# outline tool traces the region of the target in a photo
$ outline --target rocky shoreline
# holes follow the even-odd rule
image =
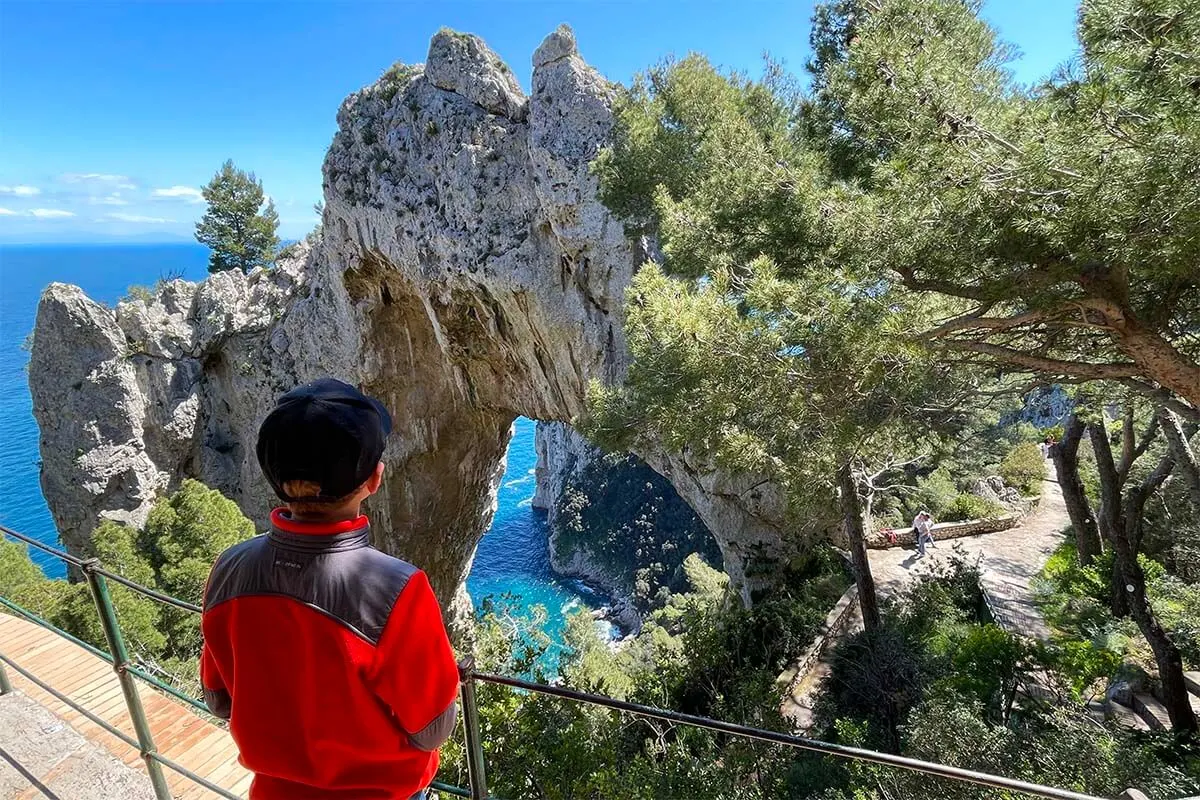
[[[550,524],[547,544],[551,568],[559,576],[581,581],[585,586],[611,601],[607,606],[593,611],[594,619],[610,621],[621,631],[621,638],[635,635],[642,629],[642,619],[631,596],[626,593],[615,578],[600,567],[586,550],[578,549],[572,552],[570,558],[565,561],[558,557],[557,532],[554,526]]]

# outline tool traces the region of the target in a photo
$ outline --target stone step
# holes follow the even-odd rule
[[[1200,671],[1184,671],[1184,680],[1189,692],[1194,695],[1200,696]]]
[[[1166,708],[1159,700],[1149,693],[1134,693],[1133,698],[1133,708],[1153,730],[1165,730],[1170,728],[1170,719]]]
[[[1142,731],[1150,731],[1150,726],[1133,709],[1115,701],[1108,702],[1107,712],[1109,717],[1119,725],[1135,730]]]

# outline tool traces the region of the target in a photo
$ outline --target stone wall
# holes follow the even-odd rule
[[[935,541],[997,532],[1012,528],[1020,523],[1022,515],[1012,514],[990,519],[943,523],[938,523],[932,526],[931,533]],[[867,536],[867,547],[874,549],[885,549],[891,547],[914,547],[916,543],[915,529],[911,527],[892,529],[897,541],[891,542],[882,531],[875,531]]]

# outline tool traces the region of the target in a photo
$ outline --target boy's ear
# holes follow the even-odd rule
[[[377,464],[374,472],[366,482],[366,486],[370,494],[376,493],[380,488],[382,481],[382,477],[385,466],[382,461]]]

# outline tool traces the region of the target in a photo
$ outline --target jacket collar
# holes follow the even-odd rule
[[[367,528],[369,524],[368,519],[364,514],[353,519],[334,522],[307,522],[292,519],[287,509],[283,508],[277,508],[271,512],[271,524],[274,529],[287,533],[307,535],[323,535],[340,534],[354,532]]]
[[[333,523],[312,523],[293,520],[288,514],[286,509],[277,509],[272,512],[269,537],[274,543],[295,551],[326,552],[356,549],[369,546],[369,521],[364,514],[355,519]]]

